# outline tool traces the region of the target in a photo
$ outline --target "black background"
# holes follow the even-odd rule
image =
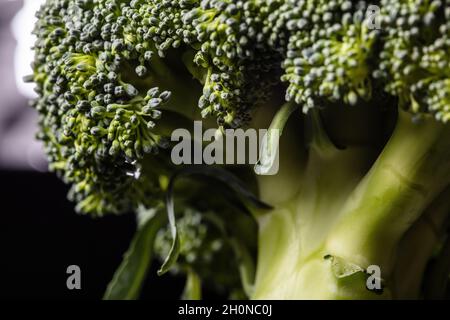
[[[63,299],[100,299],[115,270],[121,262],[122,255],[127,248],[135,230],[135,218],[133,214],[117,216],[108,216],[98,219],[76,214],[73,210],[73,204],[66,200],[67,187],[53,175],[49,173],[41,173],[8,171],[0,171],[0,298]],[[142,293],[142,299],[177,299],[182,289],[184,279],[168,276],[156,277],[157,261],[150,271]],[[73,264],[81,267],[82,290],[68,290],[66,286],[66,268]]]

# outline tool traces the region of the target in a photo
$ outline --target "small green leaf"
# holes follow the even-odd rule
[[[173,240],[171,249],[170,249],[169,253],[161,267],[158,271],[157,273],[160,277],[161,276],[168,272],[173,266],[177,261],[180,251],[180,243],[178,234],[175,230],[175,233],[172,233]]]
[[[187,273],[187,276],[186,283],[182,297],[183,300],[201,300],[202,298],[201,280],[197,273],[191,269],[189,269]]]
[[[364,269],[357,265],[346,261],[344,259],[334,256],[328,255],[324,257],[324,259],[331,260],[331,266],[334,276],[339,279],[343,278],[348,277],[356,273],[360,272],[364,273],[365,271]]]
[[[284,128],[292,113],[297,110],[299,106],[292,102],[288,102],[282,106],[275,116],[269,128],[263,138],[260,148],[260,157],[254,167],[255,173],[259,175],[272,175],[277,173],[278,168],[274,167],[278,156],[279,148],[279,140],[282,134]]]
[[[103,298],[105,300],[132,300],[138,298],[144,280],[150,265],[153,253],[153,246],[156,235],[161,226],[164,221],[164,215],[156,213],[156,210],[152,210],[151,215],[140,227],[137,231],[127,252],[125,253],[123,261],[115,273],[113,279],[109,284]]]
[[[170,270],[176,262],[178,258],[180,251],[180,242],[178,233],[175,219],[175,215],[173,195],[173,188],[174,180],[172,179],[169,183],[166,199],[166,207],[172,238],[172,245],[170,251],[163,264],[157,273],[160,276],[164,274]]]

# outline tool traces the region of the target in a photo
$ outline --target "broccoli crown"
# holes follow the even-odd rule
[[[203,117],[213,113],[220,125],[238,126],[249,121],[249,110],[258,102],[265,99],[268,91],[260,89],[276,82],[270,72],[276,67],[275,53],[265,50],[257,31],[261,22],[253,3],[217,1],[180,1],[50,0],[37,13],[38,21],[34,32],[38,39],[35,45],[34,79],[39,97],[34,104],[40,115],[41,130],[38,136],[45,144],[51,168],[73,185],[70,195],[78,204],[78,211],[98,214],[130,210],[140,204],[151,205],[159,192],[158,171],[154,175],[152,168],[143,168],[140,164],[145,155],[154,154],[168,146],[165,137],[158,133],[157,123],[165,106],[169,104],[182,113],[195,106],[170,101],[171,93],[184,85],[184,79],[177,76],[180,61],[174,62],[165,54],[177,49],[177,56],[187,57],[186,67],[203,85],[203,90],[196,97]]]
[[[300,105],[304,111],[333,104],[360,104],[383,91],[398,98],[401,107],[417,114],[430,113],[443,122],[450,120],[450,57],[450,0],[404,0],[374,1],[382,8],[379,14],[380,28],[373,26],[372,16],[368,16],[369,3],[364,1],[334,0],[131,0],[48,0],[37,13],[34,73],[32,79],[37,85],[38,98],[34,104],[40,115],[39,139],[44,141],[51,168],[73,186],[69,196],[78,203],[78,211],[96,214],[124,211],[161,201],[164,187],[160,182],[162,175],[171,175],[173,168],[155,163],[170,162],[166,151],[167,143],[165,110],[177,113],[192,120],[193,110],[203,117],[216,117],[219,127],[242,127],[250,123],[252,111],[279,89],[285,90],[286,99]]]

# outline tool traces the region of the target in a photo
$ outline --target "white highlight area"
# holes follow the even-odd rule
[[[23,77],[32,74],[31,62],[32,63],[34,54],[31,48],[34,45],[35,37],[32,33],[36,20],[35,13],[46,0],[24,0],[24,6],[14,18],[11,25],[12,31],[17,42],[17,46],[15,52],[15,61],[14,61],[16,85],[20,93],[27,97],[35,97],[36,95],[33,89],[35,84],[29,83],[24,83]]]

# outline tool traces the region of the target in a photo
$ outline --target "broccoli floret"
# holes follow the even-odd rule
[[[342,101],[347,104],[356,105],[359,99],[370,100],[372,92],[371,72],[374,49],[379,33],[376,29],[370,30],[364,19],[367,6],[362,2],[355,4],[349,1],[344,0],[340,1],[305,1],[300,4],[296,4],[286,26],[290,32],[287,47],[286,58],[283,64],[285,72],[281,80],[289,82],[286,99],[302,105],[305,113],[308,109],[323,105],[326,101],[337,102]]]
[[[229,293],[244,292],[250,298],[412,298],[442,295],[438,283],[447,271],[445,257],[431,263],[439,249],[448,232],[450,164],[450,0],[381,0],[377,1],[319,0],[48,0],[37,14],[34,72],[33,77],[39,98],[33,103],[39,114],[39,137],[45,144],[51,169],[72,185],[70,194],[80,212],[99,215],[134,210],[141,216],[150,210],[152,216],[138,228],[137,235],[124,262],[108,290],[108,297],[128,289],[135,298],[144,273],[136,263],[150,259],[148,251],[139,259],[139,251],[150,246],[163,263],[160,274],[172,268],[188,275],[185,297],[200,298],[202,284],[212,282]],[[192,121],[199,120],[222,131],[231,128],[277,129],[283,134],[279,145],[264,143],[255,169],[249,166],[177,167],[171,161],[169,136],[175,128],[191,129]],[[279,151],[280,171],[272,176],[262,176],[274,160]],[[374,266],[382,272],[375,277],[376,289],[366,287]],[[185,174],[190,177],[175,187],[173,182]],[[437,275],[429,277],[428,264]],[[408,273],[400,269],[414,264]]]
[[[214,213],[208,212],[200,212],[187,207],[177,221],[177,225],[180,235],[180,253],[176,264],[172,267],[171,272],[175,274],[194,274],[200,277],[201,281],[207,285],[213,285],[216,290],[220,293],[234,294],[241,290],[241,286],[237,260],[234,255],[232,241],[215,222]],[[155,242],[155,251],[160,261],[163,262],[169,254],[172,242],[171,229],[167,227],[160,230],[157,235]]]
[[[449,21],[450,17],[449,1],[415,1],[382,1],[383,12],[382,27],[386,31],[384,47],[380,55],[379,67],[375,75],[386,81],[386,90],[391,94],[399,97],[401,106],[415,113],[433,113],[438,121],[447,122],[450,118],[450,107],[449,103],[450,91],[449,81],[450,67],[450,45],[449,41],[450,31]]]

